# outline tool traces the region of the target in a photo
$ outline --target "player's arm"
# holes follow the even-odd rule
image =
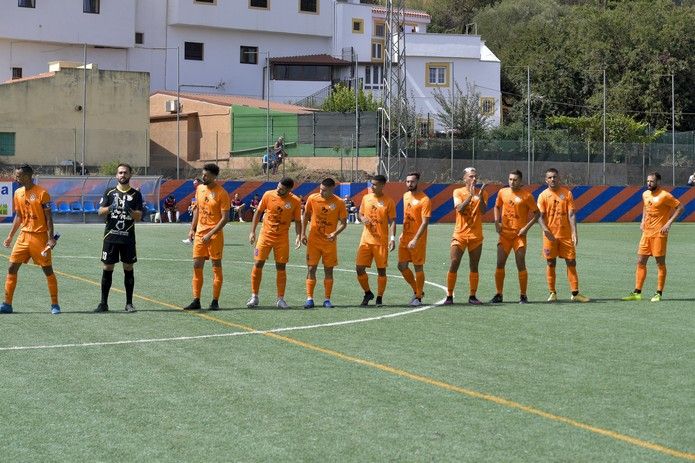
[[[143,213],[142,208],[143,210],[143,201],[142,194],[138,192],[132,207],[126,203],[127,210],[125,212],[129,214],[134,221],[138,222],[142,219]]]
[[[304,214],[302,214],[301,225],[301,242],[306,245],[307,243],[307,227],[312,218],[311,211],[310,200],[306,203]]]
[[[554,235],[550,230],[547,225],[546,214],[543,208],[539,207],[540,215],[539,213],[538,222],[542,229],[544,236],[550,241],[554,241],[555,239]],[[542,204],[539,201],[539,206]]]
[[[249,234],[249,243],[254,246],[256,239],[256,231],[259,221],[260,214],[262,214],[265,209],[265,194],[263,198],[260,202],[255,208],[253,217],[251,225],[251,230]]]
[[[369,224],[370,222],[369,218],[363,213],[364,203],[364,196],[361,201],[360,206],[358,212],[359,219],[362,224]]]
[[[519,230],[518,235],[522,236],[526,235],[528,231],[533,225],[539,221],[540,217],[540,211],[536,210],[533,216],[522,229]]]
[[[495,225],[496,231],[498,234],[501,233],[501,208],[499,199],[499,195],[495,205],[493,208],[494,223]]]
[[[463,213],[465,209],[470,203],[472,199],[473,195],[472,194],[463,200],[461,200],[460,195],[459,197],[455,191],[454,193],[454,197],[453,197],[455,208],[455,210],[459,213]]]
[[[389,245],[389,251],[393,251],[395,249],[396,229],[396,222],[395,218],[389,218],[389,228],[390,232]]]
[[[6,247],[9,247],[12,241],[14,236],[21,225],[22,221],[22,216],[18,209],[16,210],[14,220],[13,218],[12,226],[9,233],[7,237],[2,244]]]
[[[480,210],[481,214],[484,214],[487,210],[487,195],[483,193],[486,186],[486,184],[483,184],[480,189],[477,195],[476,195],[479,201],[480,205]]]
[[[107,214],[115,208],[114,204],[112,204],[112,200],[111,196],[107,194],[109,192],[105,192],[100,201],[100,206],[98,210],[98,215],[103,216]]]
[[[579,239],[578,236],[576,222],[576,217],[574,209],[569,209],[568,212],[568,217],[570,225],[571,232],[573,244],[577,247]]]
[[[188,239],[191,241],[195,240],[194,239],[198,223],[199,214],[199,210],[198,207],[194,207],[193,212],[190,229],[189,228]]]
[[[667,234],[672,224],[677,218],[684,210],[684,206],[680,203],[675,209],[673,213],[669,219],[663,227],[662,226],[661,233],[663,234]]]
[[[56,243],[55,239],[53,238],[55,233],[54,230],[54,224],[51,210],[50,206],[50,202],[46,202],[43,206],[43,211],[46,223],[48,236],[47,245],[51,247],[51,248],[55,247]]]
[[[427,229],[430,221],[430,217],[422,217],[422,222],[413,238],[406,246],[410,249],[414,249],[418,241]]]
[[[301,214],[299,210],[302,206],[298,205],[298,212],[294,219],[296,236],[295,241],[295,249],[297,249],[301,246],[302,242],[302,219]]]

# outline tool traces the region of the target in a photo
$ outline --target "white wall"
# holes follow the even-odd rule
[[[19,8],[17,0],[0,0],[0,37],[18,41],[22,40],[42,42],[73,43],[84,43],[103,46],[118,47],[130,47],[134,44],[135,0],[102,1],[99,14],[83,13],[83,0],[36,0],[36,8]]]

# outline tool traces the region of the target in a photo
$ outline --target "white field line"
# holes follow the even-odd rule
[[[443,304],[444,298],[432,304],[423,306],[408,310],[377,316],[319,324],[304,325],[287,327],[282,327],[266,330],[245,331],[202,335],[161,338],[153,338],[113,341],[98,341],[94,342],[41,345],[0,347],[0,352],[8,351],[43,350],[69,348],[77,348],[140,344],[185,341],[251,335],[261,335],[271,333],[277,333],[358,324],[398,317],[425,311]],[[447,290],[445,286],[432,282],[426,281],[425,283],[443,290]],[[147,260],[170,261],[184,261],[181,259],[173,259],[153,258]],[[354,273],[355,270],[335,268],[334,270],[338,271]],[[81,256],[61,256],[65,258],[92,258]],[[231,263],[244,264],[251,264],[251,262],[235,261]],[[305,268],[305,266],[288,264],[288,266]],[[401,279],[402,275],[390,275]]]

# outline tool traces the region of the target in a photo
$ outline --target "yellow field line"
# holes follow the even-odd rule
[[[550,420],[561,423],[639,447],[686,460],[695,461],[695,453],[677,450],[655,443],[607,429],[591,425],[566,417],[548,412],[501,397],[450,384],[433,378],[346,354],[297,339],[271,332],[260,332],[259,334],[309,350],[327,355],[348,362],[364,366],[397,376],[477,399],[488,401],[504,407],[514,409]],[[252,332],[259,331],[250,326],[231,322],[199,312],[186,312],[199,318],[214,322],[229,327]],[[137,298],[162,306],[179,310],[183,309],[170,303],[134,294]],[[53,270],[59,275],[98,286],[99,282],[71,274]]]

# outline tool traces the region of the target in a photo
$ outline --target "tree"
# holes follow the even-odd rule
[[[355,111],[355,94],[354,90],[339,84],[334,87],[328,97],[323,103],[321,108],[323,111],[336,112],[342,112],[347,113]],[[379,105],[373,96],[371,92],[366,93],[360,88],[358,95],[358,105],[360,111],[376,111]]]
[[[481,114],[480,107],[480,94],[476,91],[474,85],[468,84],[467,92],[465,95],[456,82],[453,93],[450,89],[446,93],[437,87],[433,92],[433,96],[435,100],[439,105],[441,109],[435,116],[436,120],[442,125],[450,130],[452,129],[452,119],[453,125],[454,135],[460,138],[467,138],[480,137],[484,136],[490,125],[487,117]]]
[[[608,114],[606,120],[606,129],[607,137],[610,142],[619,143],[653,143],[665,133],[666,129],[660,129],[650,132],[648,124],[644,122],[638,122],[632,117],[619,114]],[[567,116],[554,116],[549,118],[548,122],[551,127],[559,127],[568,129],[570,133],[579,136],[586,141],[596,142],[602,139],[603,131],[603,123],[601,115],[594,115],[592,116],[571,117]]]

